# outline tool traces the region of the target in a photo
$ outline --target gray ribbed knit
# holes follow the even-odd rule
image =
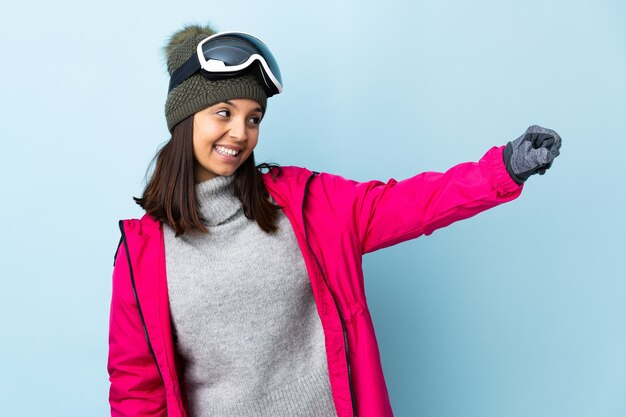
[[[278,234],[269,235],[244,216],[241,203],[233,194],[234,175],[213,178],[195,185],[201,212],[211,233],[206,235],[196,231],[175,237],[172,229],[164,223],[166,268],[173,329],[178,338],[176,349],[182,358],[183,372],[181,380],[189,399],[190,417],[229,416],[248,417],[336,417],[329,381],[323,332],[304,261],[290,222],[281,210]]]

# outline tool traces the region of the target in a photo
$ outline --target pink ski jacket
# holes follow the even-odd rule
[[[271,196],[281,205],[292,226],[304,258],[324,332],[330,383],[338,417],[393,417],[381,363],[376,337],[364,289],[361,255],[424,235],[518,197],[523,187],[512,180],[504,167],[503,146],[490,148],[479,161],[458,164],[445,172],[425,172],[403,180],[357,182],[340,176],[284,165],[279,176],[276,168],[263,174],[263,180]],[[146,214],[140,219],[119,220],[121,238],[114,259],[110,315],[108,369],[110,384],[109,400],[112,416],[157,416],[188,417],[187,400],[179,382],[181,368],[173,345],[167,287],[162,224]]]

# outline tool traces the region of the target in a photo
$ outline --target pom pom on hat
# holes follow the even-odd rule
[[[193,47],[195,52],[196,45],[202,40],[218,32],[209,25],[202,26],[197,24],[187,24],[180,30],[171,35],[166,45],[162,48],[166,61],[167,70],[170,75],[181,65],[189,58],[189,45],[182,45],[190,42],[195,44]],[[177,47],[181,50],[176,51]],[[199,41],[195,42],[196,38]]]

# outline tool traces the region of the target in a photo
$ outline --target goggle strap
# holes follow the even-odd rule
[[[171,76],[169,84],[168,94],[177,86],[185,80],[195,73],[200,70],[201,66],[197,56],[198,55],[194,54],[184,63],[178,68],[174,72]]]

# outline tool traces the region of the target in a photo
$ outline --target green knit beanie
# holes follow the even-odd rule
[[[252,74],[248,73],[236,77],[220,80],[209,80],[198,73],[183,81],[168,94],[165,105],[165,114],[169,131],[172,132],[175,125],[189,116],[201,110],[223,101],[238,98],[246,98],[258,101],[265,115],[267,99],[267,95],[265,91]],[[195,25],[188,25],[172,35],[164,50],[167,63],[167,68],[170,75],[189,58],[196,53],[197,45],[205,38],[218,32],[208,26]]]

